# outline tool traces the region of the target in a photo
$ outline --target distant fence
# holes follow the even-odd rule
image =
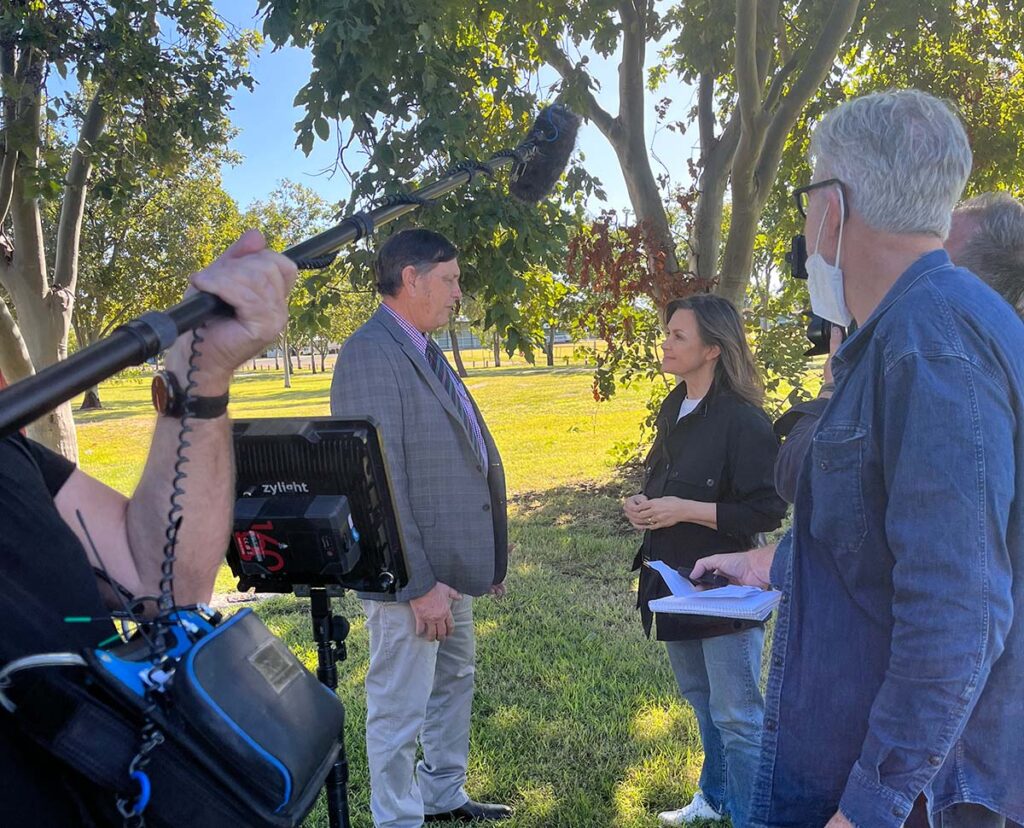
[[[576,354],[577,349],[596,346],[603,351],[605,344],[596,340],[583,341],[585,342],[555,344],[553,348],[554,367],[576,366],[581,367],[593,367],[593,361]],[[496,367],[493,348],[469,348],[460,350],[462,361],[468,371],[492,368]],[[510,358],[503,350],[500,356],[500,367],[531,367],[540,368],[547,367],[546,352],[542,349],[536,349],[534,353],[535,360],[532,367],[520,353]],[[283,357],[263,357],[252,360],[240,370],[261,371],[283,370]],[[306,374],[311,372],[310,362],[311,356],[304,352],[298,360],[292,356],[292,370]],[[326,372],[332,372],[337,354],[330,353],[323,362]],[[321,372],[321,357],[316,353],[316,372]],[[455,363],[449,348],[446,353],[450,362]]]

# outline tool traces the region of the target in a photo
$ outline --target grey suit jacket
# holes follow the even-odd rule
[[[505,480],[500,456],[478,408],[476,412],[487,448],[489,464],[486,474],[476,456],[472,435],[467,431],[455,403],[425,359],[387,310],[381,309],[346,341],[338,356],[331,387],[332,415],[342,417],[371,416],[378,424],[392,485],[410,580],[396,595],[362,594],[365,599],[406,601],[427,593],[438,580],[469,596],[485,595],[491,585],[504,580],[507,566],[507,522]]]

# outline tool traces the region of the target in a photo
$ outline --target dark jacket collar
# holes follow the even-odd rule
[[[685,381],[680,381],[665,399],[659,412],[658,421],[659,429],[666,433],[676,426],[678,420],[678,412],[686,396],[687,390]],[[720,394],[728,392],[715,376],[709,389],[695,410],[689,416],[707,416],[708,411]]]

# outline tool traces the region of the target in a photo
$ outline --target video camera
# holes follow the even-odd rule
[[[808,324],[806,335],[812,346],[809,350],[805,351],[805,356],[827,355],[830,351],[831,337],[833,323],[812,313],[808,313],[810,320]],[[806,237],[802,234],[792,237],[790,250],[785,255],[784,259],[790,269],[790,274],[793,279],[807,280],[808,274],[806,267],[807,255]],[[843,341],[849,335],[849,331],[843,327],[842,332]]]

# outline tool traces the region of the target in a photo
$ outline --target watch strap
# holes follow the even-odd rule
[[[167,386],[168,397],[166,410],[162,411],[163,415],[178,418],[185,416],[195,419],[214,419],[226,413],[230,397],[229,393],[216,396],[206,396],[186,395],[186,391],[177,377],[173,372],[165,370],[159,373]]]
[[[229,403],[230,394],[226,392],[222,395],[216,396],[193,396],[183,397],[183,407],[188,417],[195,419],[214,419],[225,414]]]

